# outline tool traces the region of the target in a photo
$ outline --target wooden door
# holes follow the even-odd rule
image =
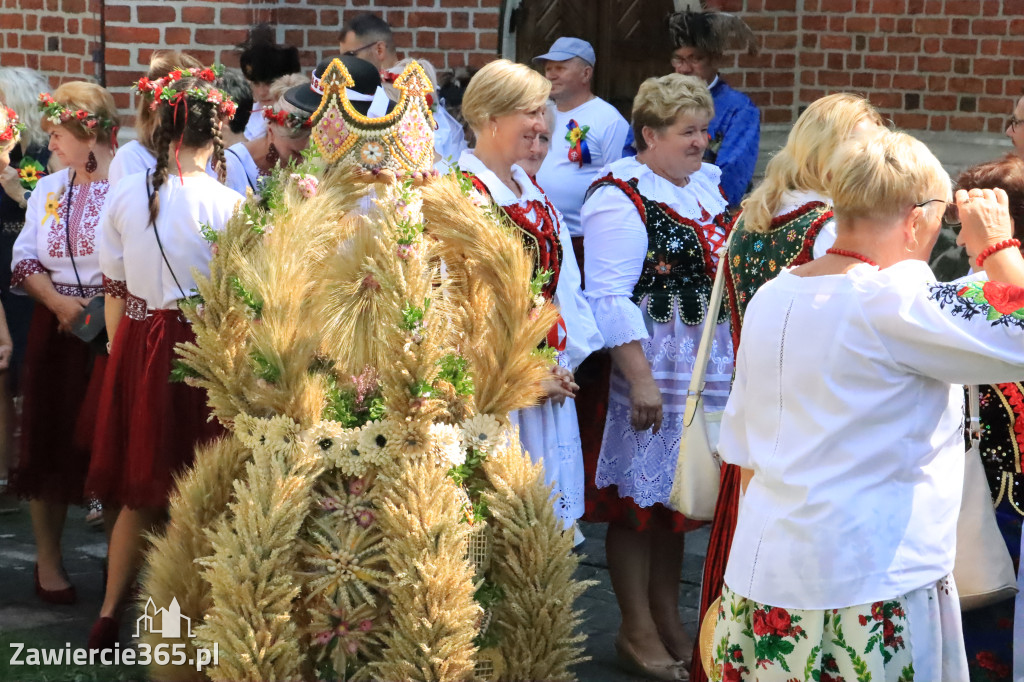
[[[579,37],[588,41],[594,46],[597,57],[594,88],[596,94],[610,102],[628,118],[634,96],[641,82],[646,78],[670,73],[671,44],[665,20],[674,8],[673,0],[524,0],[514,15],[512,24],[516,31],[516,53],[519,62],[530,63],[533,57],[545,53],[556,38],[563,36]]]

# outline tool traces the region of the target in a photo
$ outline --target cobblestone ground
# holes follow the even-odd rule
[[[27,505],[4,500],[0,506],[0,653],[0,682],[121,681],[147,679],[141,668],[11,666],[12,643],[23,643],[29,647],[64,648],[67,642],[72,648],[84,646],[89,628],[98,611],[102,595],[102,561],[106,548],[102,533],[88,528],[84,522],[85,510],[74,508],[70,511],[65,532],[65,566],[78,592],[78,603],[73,606],[51,606],[38,601],[33,592],[34,548]],[[625,682],[640,679],[625,672],[616,662],[614,640],[619,624],[618,610],[609,580],[604,550],[604,526],[583,524],[582,529],[587,538],[582,550],[585,555],[579,570],[579,578],[596,581],[577,604],[586,613],[583,631],[587,636],[586,649],[591,659],[576,669],[580,682]],[[707,542],[707,531],[703,530],[689,534],[682,580],[680,608],[684,621],[692,634],[696,628],[700,573]],[[127,618],[121,634],[123,643],[131,640],[133,618]]]

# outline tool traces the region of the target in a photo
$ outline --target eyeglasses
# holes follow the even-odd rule
[[[355,49],[343,52],[343,56],[349,56],[356,57],[361,52],[376,45],[382,41],[374,41]]]
[[[670,60],[673,67],[678,67],[685,64],[694,67],[698,66],[707,60],[707,55],[700,54],[702,55],[693,55],[685,57],[677,55],[673,55]]]
[[[1015,131],[1017,125],[1024,123],[1024,119],[1020,119],[1015,117],[1016,116],[1011,116],[1007,122],[1007,126],[1011,131]]]
[[[959,216],[958,206],[955,201],[949,201],[941,199],[931,199],[918,203],[914,204],[915,207],[922,208],[927,205],[934,202],[942,202],[946,205],[942,220],[944,225],[956,229],[960,228],[961,222]]]

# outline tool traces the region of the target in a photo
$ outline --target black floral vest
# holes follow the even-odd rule
[[[613,186],[623,191],[635,206],[646,228],[648,239],[648,249],[641,275],[633,290],[631,300],[639,306],[647,297],[646,310],[654,322],[665,323],[672,319],[673,307],[677,309],[680,320],[687,325],[695,326],[703,323],[707,312],[715,271],[712,255],[713,247],[709,242],[708,236],[717,225],[728,234],[731,220],[726,211],[714,217],[701,206],[704,225],[682,216],[665,204],[648,199],[638,192],[638,179],[622,181],[610,174],[592,184],[589,193],[603,186]],[[718,323],[728,319],[728,308],[723,304]]]

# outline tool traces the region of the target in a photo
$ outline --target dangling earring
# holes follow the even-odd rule
[[[98,167],[98,163],[93,151],[90,151],[88,157],[85,167],[86,172],[90,174],[95,173]]]
[[[268,166],[273,167],[277,165],[280,159],[280,155],[276,147],[273,143],[270,143],[265,159]]]

